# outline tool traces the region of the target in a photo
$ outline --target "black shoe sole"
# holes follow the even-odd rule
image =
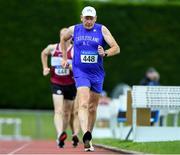
[[[72,141],[72,145],[75,147],[77,147],[79,142],[79,140],[77,136],[73,136]]]
[[[86,140],[89,140],[89,142],[92,138],[91,132],[88,131],[84,134],[83,139],[84,144]]]
[[[91,146],[90,147],[90,142],[92,138],[91,132],[87,131],[84,135],[83,138],[84,148],[90,148]]]
[[[63,148],[64,146],[64,142],[60,141],[58,145],[60,147],[58,148]]]
[[[88,140],[87,139],[84,143],[84,148],[90,148],[91,146],[90,145],[90,141]]]
[[[60,135],[59,140],[59,144],[57,145],[61,148],[65,147],[64,146],[64,142],[67,137],[67,136],[66,132],[64,132]]]

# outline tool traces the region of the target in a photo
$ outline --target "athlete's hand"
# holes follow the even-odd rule
[[[46,67],[48,68],[44,68],[43,71],[43,75],[46,76],[50,73],[50,68]]]
[[[98,45],[98,51],[99,55],[103,57],[105,54],[105,52],[102,46]]]
[[[61,65],[63,68],[67,68],[68,64],[67,60],[62,59],[61,64]]]

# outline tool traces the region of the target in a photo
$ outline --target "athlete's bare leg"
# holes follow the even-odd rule
[[[63,95],[59,95],[53,94],[52,97],[53,97],[54,111],[54,122],[58,137],[63,131]]]
[[[70,119],[69,123],[71,131],[72,131],[72,135],[74,133],[74,129],[73,124],[74,120],[73,111],[74,108],[72,108]]]
[[[80,128],[80,124],[78,114],[79,105],[78,102],[78,98],[76,97],[74,101],[74,103],[72,113],[72,120],[73,118],[72,127],[73,135],[78,135]]]
[[[96,114],[98,102],[100,95],[94,92],[90,91],[91,90],[87,87],[80,87],[78,88],[78,92],[79,110],[79,116],[81,128],[84,134],[83,137],[83,139],[85,151],[94,151],[94,147],[92,145],[91,138],[92,140],[92,135],[91,133],[93,129],[96,118]]]
[[[90,95],[90,89],[87,87],[80,87],[78,88],[77,89],[77,93],[79,105],[79,109],[78,114],[81,128],[84,134],[85,133],[88,131],[88,121],[89,113],[88,111]]]
[[[90,91],[90,100],[88,109],[89,111],[89,115],[88,119],[89,117],[88,122],[88,131],[91,131],[92,132],[96,119],[96,114],[98,103],[100,96],[101,95],[92,91]]]
[[[64,100],[63,111],[64,109],[63,122],[63,131],[65,131],[66,130],[68,126],[70,121],[71,113],[73,106],[73,102],[75,101],[71,100]]]
[[[75,147],[77,147],[79,142],[78,134],[80,129],[80,125],[78,115],[78,105],[77,96],[74,101],[73,107],[71,112],[70,125],[72,132],[72,145]]]

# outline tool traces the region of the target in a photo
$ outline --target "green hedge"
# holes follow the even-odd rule
[[[77,12],[78,5],[77,1],[65,0],[7,0],[5,1],[0,1],[0,6],[1,12],[0,17],[1,21],[0,28],[1,32],[0,33],[1,37],[0,48],[1,65],[0,66],[1,74],[0,79],[1,83],[0,96],[0,107],[5,108],[35,108],[46,109],[52,107],[50,92],[49,77],[42,77],[42,70],[40,58],[40,53],[48,44],[53,43],[59,42],[59,32],[60,28],[71,25],[79,20],[79,15],[75,12]]]
[[[59,41],[58,32],[61,27],[80,22],[79,18],[80,10],[84,4],[78,1],[64,0],[7,0],[5,1],[0,1],[0,7],[1,11],[0,18],[1,19],[0,30],[1,39],[0,46],[0,51],[1,63],[0,68],[1,74],[0,79],[1,83],[0,96],[0,108],[23,108],[46,109],[52,108],[52,104],[50,90],[49,77],[43,77],[40,56],[41,50],[50,43],[54,43]],[[156,6],[140,5],[142,6],[126,5],[118,5],[106,3],[95,3],[91,4],[96,7],[98,15],[98,22],[103,24],[108,27],[119,44],[121,48],[121,54],[111,58],[106,58],[104,63],[106,71],[106,76],[104,88],[109,92],[120,82],[124,82],[130,85],[138,84],[147,68],[151,66],[155,67],[160,72],[162,85],[179,85],[180,74],[179,69],[180,48],[179,44],[180,36],[180,6]]]

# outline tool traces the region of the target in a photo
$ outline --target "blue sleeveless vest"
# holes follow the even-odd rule
[[[105,71],[104,73],[103,63],[103,59],[98,53],[98,45],[102,46],[104,49],[104,47],[106,44],[102,34],[102,25],[100,24],[96,24],[96,22],[93,28],[89,30],[84,28],[82,24],[75,25],[74,32],[73,40],[74,42],[74,48],[73,65],[73,69],[74,77],[82,77],[99,79],[104,79]]]

